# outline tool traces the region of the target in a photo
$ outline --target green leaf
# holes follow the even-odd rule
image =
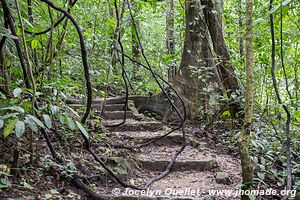
[[[0,179],[0,189],[6,189],[11,187],[11,185],[10,181],[9,181],[5,179]]]
[[[261,180],[264,180],[265,178],[265,173],[261,172],[258,172],[257,175]]]
[[[4,133],[4,138],[5,138],[10,135],[16,124],[18,120],[19,119],[15,119],[13,120],[9,120],[7,125],[4,130],[3,135]]]
[[[8,38],[14,39],[18,39],[18,37],[15,37],[15,36],[11,34],[9,30],[3,27],[0,27],[0,36],[4,36]]]
[[[66,122],[65,117],[64,116],[60,116],[59,119],[60,122],[63,126]]]
[[[37,132],[38,130],[37,126],[36,125],[32,119],[27,117],[26,118],[26,123],[28,124],[32,131]]]
[[[26,111],[24,109],[18,106],[11,106],[13,107],[9,107],[1,108],[0,110],[13,110],[17,111],[21,113],[24,113]]]
[[[31,46],[33,50],[34,49],[37,47],[40,47],[41,45],[39,41],[35,39],[34,38],[31,42]]]
[[[54,105],[54,107],[52,104],[50,108],[52,115],[57,115],[59,112],[59,107]]]
[[[0,117],[3,121],[4,120],[12,117],[18,117],[16,116],[20,114],[18,113],[10,113],[8,114],[7,114],[3,116]]]
[[[249,194],[249,199],[251,200],[255,200],[255,196],[251,194],[250,196]]]
[[[269,12],[269,14],[271,14],[277,11],[281,6],[280,4],[274,7],[272,7],[272,8]]]
[[[16,135],[18,138],[22,137],[23,133],[24,135],[25,129],[25,123],[22,121],[17,121],[15,128]]]
[[[22,89],[21,88],[17,88],[13,90],[13,93],[14,97],[19,97],[22,92]]]
[[[33,190],[35,188],[33,187],[29,184],[26,182],[25,181],[21,182],[21,183],[25,189]]]
[[[45,129],[45,126],[44,125],[39,119],[32,115],[28,114],[27,116],[33,120],[36,124],[40,126],[40,127]]]
[[[4,122],[1,118],[0,120],[0,128],[2,128],[4,124]]]
[[[22,19],[25,23],[26,24],[33,28],[33,26],[26,18],[22,18]]]
[[[46,126],[49,128],[53,127],[52,126],[52,121],[49,115],[45,114],[42,115]]]
[[[282,4],[283,6],[287,6],[291,1],[292,3],[292,0],[285,0]]]
[[[73,120],[71,118],[67,117],[66,116],[67,120],[67,124],[71,130],[74,130],[75,128],[75,124]]]
[[[81,123],[77,121],[74,122],[77,124],[77,125],[79,129],[86,139],[89,139],[89,134],[88,133]]]

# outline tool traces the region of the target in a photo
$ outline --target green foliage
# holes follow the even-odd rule
[[[65,105],[65,100],[72,98],[85,99],[85,85],[83,73],[81,53],[77,34],[70,22],[64,27],[65,20],[49,33],[40,35],[26,34],[26,41],[37,87],[37,91],[35,95],[39,110],[32,107],[33,90],[24,88],[23,73],[15,47],[14,41],[16,37],[4,26],[3,19],[0,23],[0,37],[6,36],[7,40],[3,48],[5,63],[9,72],[9,93],[12,98],[6,96],[0,92],[0,140],[9,137],[15,137],[21,142],[28,134],[33,132],[34,137],[38,137],[37,132],[42,128],[48,131],[58,128],[58,135],[63,139],[68,140],[76,130],[86,138],[90,137],[96,141],[101,141],[104,135],[98,134],[90,136],[88,128],[79,122],[80,114]],[[285,169],[286,165],[285,150],[286,138],[283,131],[285,115],[281,106],[277,103],[275,93],[273,88],[270,68],[271,64],[270,23],[269,18],[272,13],[274,17],[276,47],[275,60],[277,82],[283,101],[291,111],[292,117],[291,123],[292,143],[293,171],[295,175],[295,188],[300,187],[299,175],[300,171],[299,159],[300,135],[299,63],[300,55],[300,6],[298,0],[274,0],[274,4],[270,12],[268,2],[260,0],[254,2],[254,32],[255,94],[255,107],[254,124],[252,140],[252,159],[255,169],[255,181],[265,187],[270,186],[283,187],[285,183]],[[104,97],[106,85],[109,94],[118,95],[125,95],[124,82],[121,75],[120,55],[116,55],[114,64],[112,56],[112,48],[117,21],[114,12],[114,0],[92,0],[90,1],[79,1],[71,10],[72,15],[82,30],[86,46],[94,97]],[[167,6],[166,1],[135,1],[133,13],[138,26],[143,47],[150,64],[157,73],[167,80],[169,67],[180,65],[183,41],[185,35],[184,0],[174,1],[175,13],[174,12],[175,51],[172,55],[167,53],[166,44],[166,14]],[[236,71],[242,91],[245,91],[245,47],[241,55],[240,39],[244,44],[245,26],[245,0],[236,0],[224,2],[224,8],[221,13],[222,24],[232,63]],[[146,95],[158,93],[160,89],[148,71],[125,59],[125,66],[131,89],[130,94],[137,94]],[[34,2],[32,6],[33,14],[33,20],[29,20],[27,1],[19,1],[21,9],[21,16],[27,31],[38,32],[51,27],[47,5],[41,2]],[[120,35],[125,54],[132,57],[133,40],[137,39],[129,12],[126,8],[121,23]],[[44,157],[44,164],[45,168],[55,167],[69,175],[76,171],[71,162],[65,165],[59,165],[48,157]],[[213,75],[211,71],[205,68],[199,69],[191,66],[193,77],[202,80],[205,86]],[[19,37],[21,32],[20,23],[15,16],[15,8],[12,1],[8,1],[13,14],[15,26]],[[231,97],[226,96],[226,91],[220,91],[220,95],[212,98],[221,104],[226,103]],[[283,25],[283,56],[280,52],[280,20],[282,16]],[[222,120],[227,121],[232,117],[229,111],[225,109],[220,115]],[[10,181],[0,178],[0,189],[11,187]],[[229,137],[228,142],[235,144],[239,131],[235,130]],[[52,0],[54,4],[67,9],[64,1]],[[54,21],[58,19],[63,15],[51,9]],[[124,166],[117,166],[116,170],[122,174],[126,173]],[[0,81],[1,89],[4,84],[5,78],[1,70]],[[284,58],[286,74],[281,66],[280,57]],[[141,55],[135,58],[145,65],[145,61]],[[244,99],[232,97],[237,101],[244,105]],[[205,94],[211,94],[211,90],[201,88]],[[289,86],[291,98],[286,90],[286,82]],[[203,105],[199,105],[199,113],[204,111]],[[30,188],[24,180],[23,186]],[[101,124],[101,120],[97,120],[96,124]],[[21,41],[22,52],[24,45]],[[239,20],[242,24],[240,28]],[[153,116],[153,112],[148,115]]]

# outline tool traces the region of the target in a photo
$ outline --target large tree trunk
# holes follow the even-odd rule
[[[214,51],[218,59],[218,63],[217,66],[220,77],[223,85],[227,92],[227,95],[231,98],[233,94],[240,96],[238,92],[240,88],[236,77],[234,69],[230,61],[230,55],[226,45],[223,33],[222,27],[219,21],[217,12],[215,10],[213,5],[212,0],[201,0],[201,3],[205,6],[204,10],[206,23],[207,23],[210,35],[213,43]],[[239,112],[242,110],[239,103],[230,103],[230,110],[233,117],[238,117]],[[235,101],[232,99],[229,101],[231,102]]]
[[[212,81],[212,77],[216,77],[213,68],[212,56],[209,47],[208,38],[208,34],[206,34],[205,27],[206,26],[203,20],[203,16],[200,1],[186,0],[186,24],[184,46],[182,54],[182,58],[179,70],[176,75],[173,81],[172,81],[175,87],[184,98],[186,104],[187,110],[187,114],[188,118],[193,119],[198,114],[196,109],[202,107],[205,113],[208,109],[208,93],[204,92],[204,88],[211,87],[212,85],[209,83],[217,83]],[[213,89],[216,85],[213,84]]]

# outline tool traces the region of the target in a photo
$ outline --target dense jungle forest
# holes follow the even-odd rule
[[[85,0],[1,0],[0,15],[0,199],[15,200],[42,199],[109,199],[116,200],[155,199],[256,200],[293,199],[300,200],[300,6],[300,0]]]

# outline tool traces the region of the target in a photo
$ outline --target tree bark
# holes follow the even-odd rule
[[[166,40],[167,54],[172,57],[174,56],[175,52],[175,47],[174,26],[175,21],[174,18],[174,0],[167,0],[167,3],[168,9],[166,13]],[[177,70],[175,65],[171,64],[169,64],[168,69],[168,80],[171,81],[175,77],[176,73]]]
[[[0,74],[3,79],[2,85],[1,83],[0,85],[8,94],[10,91],[10,80],[9,71],[7,67],[3,49],[1,49],[0,52]]]
[[[244,62],[244,45],[243,34],[240,33],[239,36],[238,41],[239,39],[239,49],[240,59],[243,64]],[[238,10],[239,8],[238,12],[239,18],[238,16],[239,23],[239,27],[241,31],[243,28],[243,24],[242,9],[242,0],[238,0]]]
[[[253,40],[252,26],[253,1],[254,0],[247,0],[246,29],[246,76],[247,74],[246,89],[245,99],[246,101],[245,112],[243,128],[240,136],[238,141],[239,143],[239,150],[242,168],[243,186],[242,190],[248,190],[252,188],[253,171],[250,156],[250,149],[249,151],[250,141],[253,109],[254,95],[254,83],[253,54],[252,38]],[[242,200],[250,200],[250,197],[247,195],[242,195]]]
[[[227,92],[227,94],[230,99],[230,111],[233,118],[239,118],[239,113],[242,109],[239,103],[232,103],[234,100],[232,94],[240,96],[238,92],[240,90],[238,82],[235,73],[234,69],[230,61],[230,55],[226,45],[221,24],[220,23],[212,2],[212,0],[201,0],[202,5],[205,5],[204,11],[205,15],[205,19],[208,26],[209,32],[213,43],[214,51],[217,57],[218,62],[217,66],[220,77],[223,85]]]
[[[136,18],[135,17],[136,21],[135,19],[136,26],[134,26],[133,21],[131,27],[132,45],[132,57],[136,60],[138,61],[141,55],[141,52],[139,47],[139,43],[137,39],[136,32],[136,31],[140,32],[140,24],[138,19]],[[132,2],[132,9],[135,16],[138,12],[138,9],[137,2],[133,1]],[[141,81],[141,75],[138,73],[134,73],[133,76],[133,80],[137,82]],[[135,70],[133,71],[138,72],[139,70],[139,66],[137,65],[134,66]],[[136,29],[138,30],[135,30]]]
[[[205,29],[206,25],[205,24],[203,13],[201,7],[200,1],[186,0],[185,4],[186,6],[186,24],[184,45],[182,55],[181,63],[178,71],[175,77],[172,82],[175,87],[181,94],[186,102],[187,108],[187,117],[191,119],[195,118],[199,113],[197,108],[202,108],[203,114],[208,110],[208,95],[203,88],[207,88],[212,79],[216,77],[213,69],[214,65],[212,61],[212,55],[209,46],[208,39],[208,35]]]

